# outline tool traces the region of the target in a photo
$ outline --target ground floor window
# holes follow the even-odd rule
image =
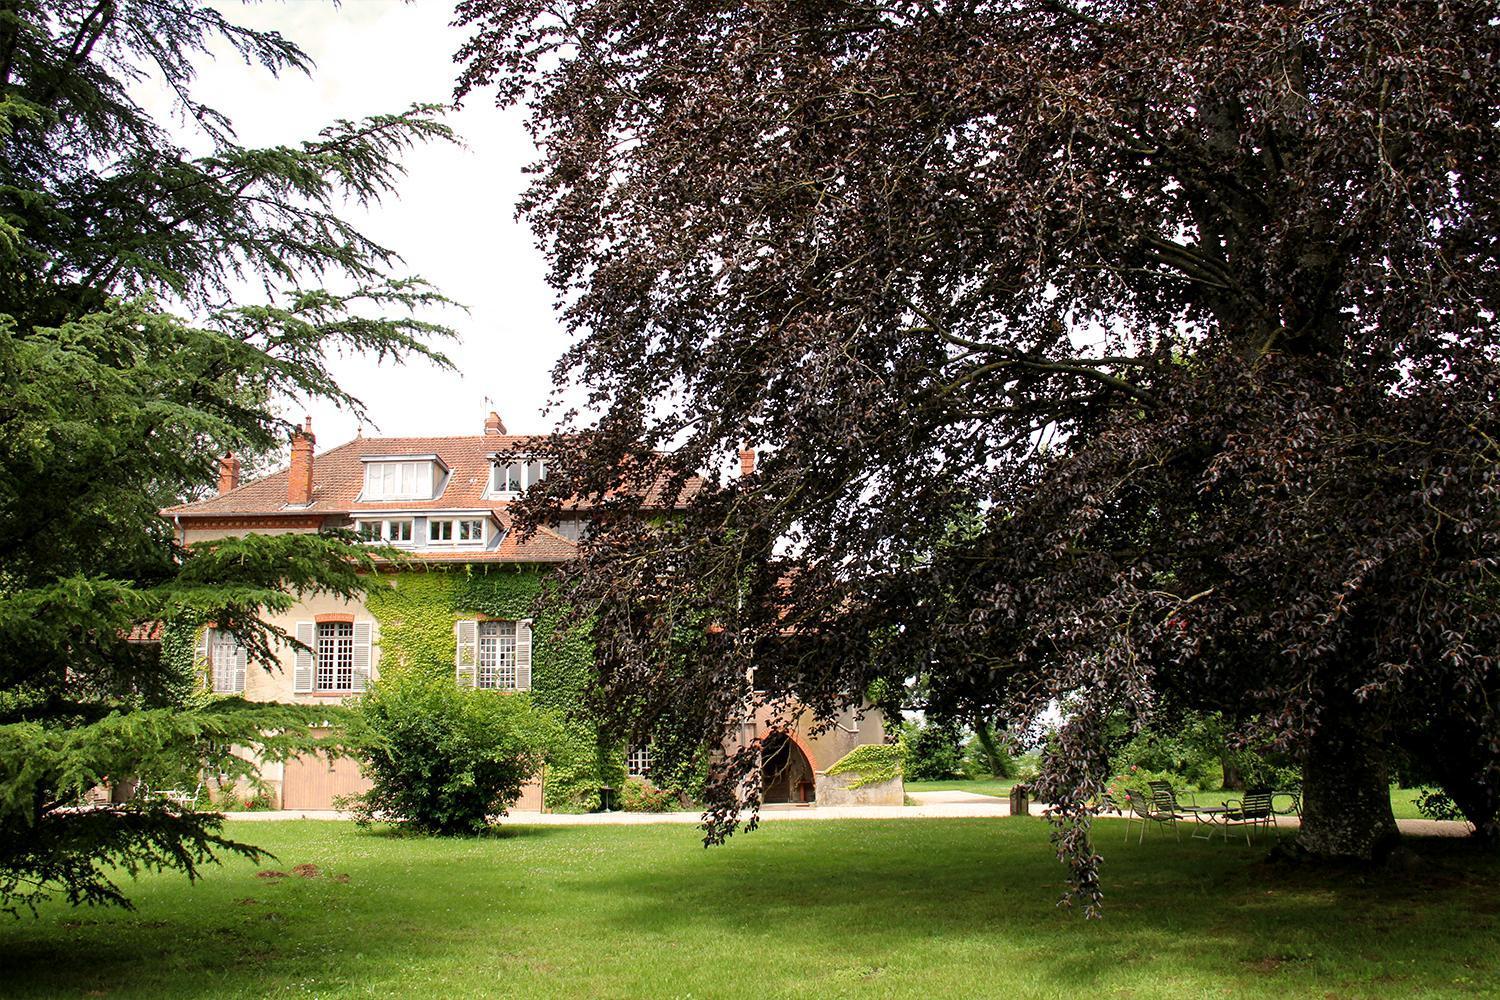
[[[477,672],[477,687],[505,690],[516,690],[518,686],[517,653],[517,623],[513,621],[486,621],[480,623],[478,631]]]
[[[315,688],[320,691],[352,691],[354,687],[354,625],[349,622],[323,622],[317,624],[316,665]]]
[[[243,693],[245,688],[246,660],[245,651],[231,633],[214,629],[208,633],[208,662],[213,692],[217,694],[230,694]]]
[[[627,774],[632,777],[648,777],[651,769],[651,757],[649,745],[633,745],[629,747],[627,758]]]

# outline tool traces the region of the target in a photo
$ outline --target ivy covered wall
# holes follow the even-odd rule
[[[559,616],[557,608],[533,608],[547,570],[509,565],[418,568],[384,575],[381,586],[373,587],[365,604],[379,624],[380,673],[414,669],[454,677],[455,623],[459,618],[481,615],[505,619],[533,618],[532,697],[535,704],[553,713],[562,724],[564,739],[551,753],[544,777],[547,808],[568,811],[595,808],[600,786],[622,788],[624,777],[623,747],[602,745],[595,725],[576,715],[592,658],[588,638],[576,632],[554,635]]]

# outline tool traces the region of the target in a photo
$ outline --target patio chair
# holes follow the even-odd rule
[[[1148,786],[1151,790],[1153,804],[1160,810],[1168,811],[1183,819],[1191,819],[1195,821],[1191,833],[1192,838],[1197,839],[1211,840],[1213,836],[1212,816],[1209,817],[1210,823],[1206,824],[1192,793],[1182,793],[1189,801],[1185,804],[1180,802],[1175,788],[1165,780],[1148,781]],[[1200,829],[1207,832],[1200,834]]]
[[[1197,806],[1192,793],[1183,793],[1189,800],[1185,805],[1180,803],[1178,798],[1179,794],[1171,784],[1164,780],[1153,780],[1148,782],[1153,801],[1158,807],[1179,813],[1192,811]]]
[[[1294,791],[1272,791],[1272,798],[1273,813],[1277,816],[1297,816],[1300,820],[1301,810],[1300,795]]]
[[[1143,843],[1145,833],[1148,826],[1152,824],[1163,826],[1170,824],[1177,839],[1180,843],[1180,831],[1177,826],[1177,821],[1186,817],[1171,809],[1162,808],[1154,801],[1130,790],[1125,790],[1125,798],[1128,811],[1125,833],[1125,839],[1127,843],[1132,823],[1139,821],[1142,825],[1137,843]]]
[[[1251,843],[1252,833],[1261,828],[1269,830],[1276,825],[1276,814],[1272,807],[1272,793],[1268,791],[1248,793],[1240,800],[1229,800],[1226,804],[1226,809],[1219,819],[1225,828],[1225,838],[1227,843],[1229,826],[1244,827],[1248,847]]]
[[[150,788],[144,781],[137,786],[134,797],[138,799],[147,799],[154,798],[163,799],[183,810],[195,808],[204,791],[204,783],[200,780],[195,789],[191,791],[179,788],[161,789]]]

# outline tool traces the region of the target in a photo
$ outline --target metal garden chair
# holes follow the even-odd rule
[[[1173,810],[1160,807],[1156,802],[1130,790],[1124,792],[1128,811],[1125,835],[1127,844],[1132,822],[1141,822],[1141,831],[1138,837],[1138,843],[1143,843],[1145,833],[1148,826],[1152,824],[1163,826],[1170,824],[1177,839],[1180,843],[1180,831],[1177,826],[1177,821],[1186,817]]]
[[[1219,818],[1225,829],[1225,838],[1227,843],[1229,826],[1237,826],[1245,828],[1247,846],[1251,844],[1251,834],[1261,828],[1269,830],[1276,826],[1276,814],[1272,807],[1273,796],[1270,791],[1247,793],[1241,800],[1229,800],[1226,804],[1226,808]]]

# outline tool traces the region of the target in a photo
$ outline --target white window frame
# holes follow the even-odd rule
[[[627,776],[639,778],[649,778],[652,767],[652,762],[649,744],[633,744],[628,747],[626,761]]]
[[[313,691],[318,693],[329,692],[345,692],[352,693],[356,690],[355,681],[355,628],[353,622],[318,622],[316,626]]]
[[[518,623],[514,621],[488,620],[479,623],[476,663],[475,686],[479,688],[507,691],[519,690],[520,665],[518,655],[519,635]]]
[[[411,500],[429,500],[434,498],[436,488],[441,480],[440,462],[433,456],[394,456],[364,460],[364,478],[360,501]]]
[[[230,632],[217,629],[210,629],[206,638],[210,690],[215,694],[242,694],[245,689],[246,677],[245,662],[246,652]]]
[[[486,543],[487,537],[486,518],[467,515],[447,515],[440,517],[428,517],[427,545],[434,547],[481,547]],[[445,525],[447,538],[436,537],[437,525]]]
[[[489,482],[489,496],[504,499],[517,499],[526,491],[547,476],[547,460],[524,455],[516,455],[505,458],[492,457]],[[509,479],[509,471],[512,467],[518,471],[515,480]]]
[[[393,517],[389,518],[378,518],[357,519],[356,529],[363,541],[369,544],[386,544],[398,546],[411,546],[415,544],[415,536],[414,519],[410,517]],[[373,532],[369,531],[368,526],[376,526]],[[397,526],[404,525],[404,532]],[[405,537],[399,537],[404,533]]]

